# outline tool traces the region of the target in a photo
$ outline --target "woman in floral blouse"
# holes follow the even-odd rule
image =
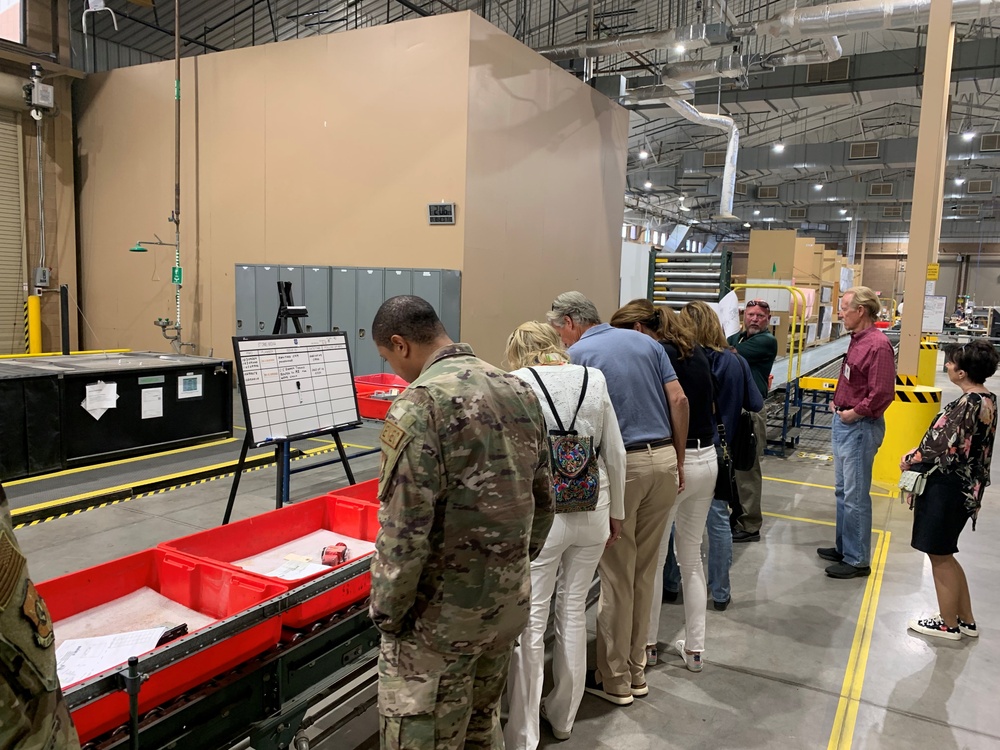
[[[952,345],[946,349],[946,369],[950,380],[962,389],[962,395],[946,406],[933,422],[917,448],[902,457],[901,470],[917,470],[927,473],[925,490],[919,497],[910,497],[914,518],[911,546],[929,555],[940,610],[938,615],[910,621],[907,626],[918,633],[954,640],[978,635],[965,573],[956,559],[958,537],[971,517],[974,529],[984,490],[990,481],[990,466],[997,423],[996,396],[982,384],[997,371],[999,358],[992,344],[980,340],[964,345]]]

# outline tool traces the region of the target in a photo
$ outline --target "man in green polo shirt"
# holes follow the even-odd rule
[[[751,299],[745,305],[743,330],[729,337],[728,342],[749,364],[754,381],[765,401],[768,393],[771,369],[777,355],[777,340],[769,331],[770,305],[764,300]],[[733,531],[733,541],[739,543],[759,541],[762,521],[761,509],[762,477],[760,463],[766,441],[766,424],[765,411],[751,413],[757,445],[757,454],[753,467],[747,471],[737,471],[736,476],[740,502],[744,511]]]

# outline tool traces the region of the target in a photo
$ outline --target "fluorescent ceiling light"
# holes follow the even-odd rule
[[[775,153],[781,153],[786,149],[783,143],[778,142],[774,144],[772,148]]]
[[[961,177],[957,177],[954,181],[956,185],[962,186],[965,182],[965,178]]]
[[[822,183],[818,183],[814,185],[814,190],[818,191],[822,190],[824,186],[823,185]]]
[[[842,215],[846,215],[847,213],[847,209],[840,209],[839,212]]]
[[[761,210],[754,210],[753,213],[755,216],[759,216],[761,212],[759,211]]]
[[[975,136],[975,133],[971,131],[968,131],[962,134],[962,139],[967,142],[969,142],[973,140]]]
[[[762,221],[768,223],[773,222],[776,220],[772,217],[770,217],[762,219]]]
[[[650,189],[654,186],[652,182],[647,180],[644,184],[645,189]]]

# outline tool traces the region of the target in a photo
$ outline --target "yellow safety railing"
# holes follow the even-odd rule
[[[40,352],[38,353],[8,354],[0,355],[0,360],[43,357],[63,356],[61,352]],[[131,349],[107,349],[105,350],[92,350],[74,351],[70,352],[70,356],[79,355],[104,354],[113,354],[128,353],[132,351]]]
[[[801,289],[791,286],[776,284],[742,283],[740,284],[732,284],[730,288],[734,290],[752,288],[781,289],[789,292],[792,305],[791,318],[792,327],[789,353],[787,382],[791,383],[795,377],[801,376],[802,366],[802,358],[804,353],[806,332],[806,314],[807,308],[805,294]],[[800,302],[801,304],[801,317],[800,313]]]
[[[898,303],[896,299],[891,297],[887,298],[882,298],[883,301],[891,302],[889,309],[890,320],[894,321],[897,316]]]

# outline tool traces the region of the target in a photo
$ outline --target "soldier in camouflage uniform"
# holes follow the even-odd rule
[[[4,490],[0,484],[0,750],[80,750],[79,741],[60,690],[57,676],[52,623],[47,609],[28,576],[27,565],[13,534],[12,522]]]
[[[432,307],[420,297],[404,296],[389,299],[378,311],[371,330],[380,353],[410,385],[391,406],[381,435],[382,463],[379,482],[380,526],[372,568],[370,616],[383,634],[378,672],[381,747],[396,750],[503,748],[498,711],[514,642],[528,621],[530,600],[529,562],[542,549],[553,515],[543,413],[531,389],[524,382],[478,359],[468,345],[452,343]]]

